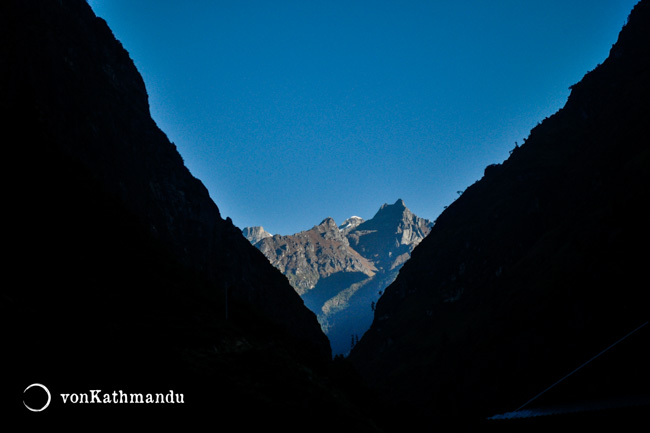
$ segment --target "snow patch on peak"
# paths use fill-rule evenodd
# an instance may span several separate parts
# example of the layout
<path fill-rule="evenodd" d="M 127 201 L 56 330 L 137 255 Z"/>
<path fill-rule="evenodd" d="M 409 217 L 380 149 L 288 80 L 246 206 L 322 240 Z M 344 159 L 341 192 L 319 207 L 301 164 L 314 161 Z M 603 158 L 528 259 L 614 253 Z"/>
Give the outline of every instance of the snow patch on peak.
<path fill-rule="evenodd" d="M 355 228 L 361 224 L 366 221 L 364 219 L 358 216 L 351 216 L 351 217 L 347 219 L 339 226 L 339 230 L 342 232 L 346 233 Z"/>

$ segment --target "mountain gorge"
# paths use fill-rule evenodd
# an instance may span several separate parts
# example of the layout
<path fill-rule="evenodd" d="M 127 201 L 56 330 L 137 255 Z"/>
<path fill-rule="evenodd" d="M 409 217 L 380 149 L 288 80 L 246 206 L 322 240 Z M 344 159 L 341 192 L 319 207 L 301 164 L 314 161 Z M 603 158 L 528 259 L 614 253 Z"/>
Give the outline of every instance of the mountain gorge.
<path fill-rule="evenodd" d="M 243 234 L 268 258 L 272 265 L 281 271 L 304 301 L 306 306 L 316 313 L 323 330 L 328 335 L 334 354 L 347 354 L 354 343 L 371 324 L 374 306 L 382 292 L 394 279 L 414 248 L 428 233 L 433 224 L 428 220 L 415 216 L 400 198 L 393 205 L 383 204 L 371 220 L 365 221 L 358 216 L 351 217 L 338 226 L 332 218 L 327 218 L 311 229 L 292 235 L 284 236 L 280 235 L 259 237 L 250 234 L 262 232 L 260 227 L 243 229 Z"/>
<path fill-rule="evenodd" d="M 379 299 L 372 325 L 348 357 L 366 379 L 395 409 L 397 426 L 407 418 L 440 422 L 444 419 L 477 419 L 514 410 L 647 322 L 650 303 L 645 281 L 647 256 L 642 247 L 650 241 L 646 205 L 650 191 L 649 101 L 650 97 L 650 4 L 644 0 L 636 5 L 607 59 L 572 87 L 566 106 L 534 128 L 523 145 L 515 148 L 506 162 L 487 166 L 483 178 L 472 185 L 440 215 L 428 236 L 418 245 L 396 279 Z M 650 403 L 647 331 L 640 331 L 589 365 L 596 373 L 572 376 L 574 394 L 558 392 L 543 404 L 568 412 L 578 402 L 594 404 L 617 399 L 644 403 L 625 412 L 584 412 L 580 422 L 598 424 L 607 413 L 612 413 L 613 425 L 637 422 Z M 569 419 L 558 417 L 558 425 L 568 425 Z M 525 408 L 539 408 L 543 398 Z"/>
<path fill-rule="evenodd" d="M 126 424 L 182 422 L 185 429 L 316 431 L 386 432 L 463 430 L 465 421 L 500 430 L 530 431 L 531 425 L 567 428 L 574 420 L 585 430 L 612 419 L 615 432 L 645 426 L 650 400 L 648 317 L 650 298 L 645 282 L 650 231 L 646 204 L 650 195 L 650 1 L 642 0 L 632 11 L 607 59 L 572 87 L 566 106 L 539 124 L 505 162 L 486 167 L 483 177 L 464 191 L 433 223 L 414 215 L 402 200 L 383 205 L 369 221 L 353 216 L 339 225 L 330 217 L 308 230 L 289 236 L 272 235 L 260 227 L 241 230 L 221 214 L 202 183 L 189 172 L 175 146 L 151 117 L 146 87 L 127 51 L 84 0 L 7 0 L 0 3 L 0 99 L 7 139 L 6 200 L 8 264 L 0 299 L 5 364 L 4 407 L 8 416 L 22 415 L 21 425 L 30 430 L 35 421 L 66 425 Z M 102 392 L 184 393 L 185 404 L 63 404 L 61 394 Z M 484 422 L 489 417 L 525 409 L 568 411 L 577 403 L 609 405 L 623 401 L 623 410 L 582 411 L 579 416 L 537 417 L 522 423 Z M 40 414 L 26 410 L 31 396 L 25 389 L 36 382 L 49 387 L 52 403 Z"/>

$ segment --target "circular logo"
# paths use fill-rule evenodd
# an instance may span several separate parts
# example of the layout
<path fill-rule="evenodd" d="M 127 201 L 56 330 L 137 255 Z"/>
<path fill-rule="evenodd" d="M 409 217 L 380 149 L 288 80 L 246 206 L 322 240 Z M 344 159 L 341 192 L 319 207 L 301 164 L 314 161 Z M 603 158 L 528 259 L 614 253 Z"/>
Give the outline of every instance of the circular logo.
<path fill-rule="evenodd" d="M 47 401 L 43 407 L 39 409 L 40 408 L 33 408 L 27 405 L 23 399 L 24 404 L 27 409 L 33 412 L 40 412 L 46 409 L 49 405 L 51 401 L 51 395 L 48 389 L 43 385 L 38 383 L 35 383 L 30 385 L 24 390 L 24 394 L 28 390 L 33 387 L 39 387 L 43 389 L 46 393 L 47 395 Z"/>

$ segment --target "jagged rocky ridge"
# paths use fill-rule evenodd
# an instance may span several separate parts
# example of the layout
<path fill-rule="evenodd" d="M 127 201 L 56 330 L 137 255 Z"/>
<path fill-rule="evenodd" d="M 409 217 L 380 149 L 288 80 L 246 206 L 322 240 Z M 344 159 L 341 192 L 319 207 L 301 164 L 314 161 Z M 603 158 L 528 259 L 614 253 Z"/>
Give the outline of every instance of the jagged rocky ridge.
<path fill-rule="evenodd" d="M 438 422 L 448 416 L 455 420 L 478 419 L 513 410 L 646 321 L 650 305 L 646 279 L 646 254 L 642 248 L 650 241 L 646 209 L 650 191 L 650 107 L 650 4 L 644 0 L 636 5 L 606 60 L 572 87 L 566 106 L 534 128 L 523 145 L 515 149 L 505 162 L 487 167 L 483 178 L 472 185 L 440 215 L 430 234 L 414 251 L 397 278 L 377 303 L 373 324 L 353 350 L 349 359 L 392 408 L 397 426 L 406 420 Z M 557 394 L 545 404 L 567 404 L 581 399 L 601 401 L 621 397 L 642 396 L 647 403 L 650 392 L 647 365 L 648 332 L 626 346 L 626 356 L 603 356 L 606 367 L 593 377 L 576 375 L 574 393 Z M 616 423 L 624 424 L 642 419 L 627 412 L 616 413 Z M 586 413 L 580 422 L 595 426 L 604 415 Z M 560 417 L 559 425 L 566 425 L 571 420 Z M 634 413 L 648 413 L 644 405 Z"/>
<path fill-rule="evenodd" d="M 350 247 L 348 241 L 340 231 L 332 218 L 327 218 L 311 229 L 289 236 L 278 235 L 263 239 L 255 244 L 277 269 L 286 275 L 298 294 L 302 295 L 314 289 L 320 279 L 339 272 L 360 273 L 369 276 L 373 276 L 376 270 L 374 266 Z"/>
<path fill-rule="evenodd" d="M 432 225 L 431 221 L 415 216 L 399 198 L 393 205 L 383 204 L 372 219 L 365 221 L 359 217 L 350 217 L 338 227 L 332 218 L 327 218 L 311 229 L 292 235 L 283 235 L 268 236 L 254 243 L 277 269 L 283 273 L 308 307 L 318 315 L 318 319 L 323 329 L 328 336 L 335 354 L 347 354 L 353 344 L 368 328 L 372 320 L 372 310 L 383 289 L 392 282 L 414 248 L 428 233 Z M 255 228 L 245 228 L 242 233 L 249 239 Z"/>
<path fill-rule="evenodd" d="M 223 426 L 235 421 L 239 428 L 281 425 L 292 429 L 307 417 L 337 423 L 344 418 L 368 427 L 364 414 L 333 384 L 330 346 L 316 319 L 286 280 L 259 251 L 249 244 L 229 219 L 223 219 L 204 186 L 189 173 L 175 147 L 151 119 L 145 86 L 127 52 L 84 0 L 8 0 L 0 5 L 0 76 L 5 133 L 12 142 L 6 159 L 15 170 L 8 172 L 8 276 L 2 290 L 2 314 L 7 375 L 6 395 L 21 396 L 27 385 L 37 382 L 47 385 L 54 394 L 49 417 L 109 414 L 98 406 L 71 414 L 55 397 L 61 392 L 87 392 L 93 388 L 147 393 L 173 390 L 185 394 L 186 405 L 141 408 L 111 407 L 109 417 L 127 411 L 130 416 L 173 416 L 190 410 L 194 421 L 207 414 Z M 28 413 L 17 396 L 7 407 L 15 414 Z"/>

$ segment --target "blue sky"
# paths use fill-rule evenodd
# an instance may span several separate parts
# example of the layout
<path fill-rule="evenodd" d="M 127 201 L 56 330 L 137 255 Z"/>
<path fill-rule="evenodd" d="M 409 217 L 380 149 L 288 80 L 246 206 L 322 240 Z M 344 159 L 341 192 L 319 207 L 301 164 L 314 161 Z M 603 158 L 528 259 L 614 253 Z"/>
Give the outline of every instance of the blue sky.
<path fill-rule="evenodd" d="M 238 227 L 260 225 L 272 233 L 292 234 L 309 228 L 330 216 L 339 224 L 353 214 L 370 219 L 382 204 L 402 199 L 415 214 L 432 220 L 467 187 L 482 177 L 485 166 L 505 160 L 516 142 L 522 143 L 536 124 L 563 106 L 569 94 L 569 87 L 604 60 L 637 0 L 348 1 L 330 0 L 275 1 L 229 0 L 88 0 L 97 15 L 104 18 L 130 54 L 147 85 L 153 118 L 177 147 L 190 171 L 205 184 L 224 217 L 230 216 Z"/>

